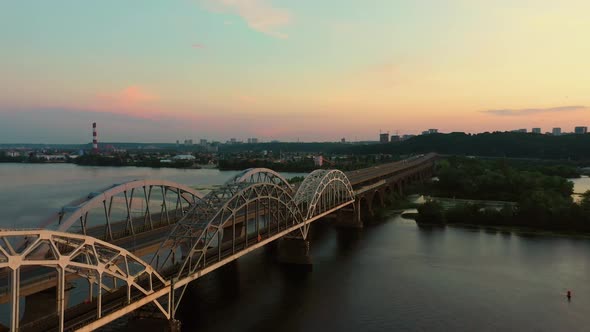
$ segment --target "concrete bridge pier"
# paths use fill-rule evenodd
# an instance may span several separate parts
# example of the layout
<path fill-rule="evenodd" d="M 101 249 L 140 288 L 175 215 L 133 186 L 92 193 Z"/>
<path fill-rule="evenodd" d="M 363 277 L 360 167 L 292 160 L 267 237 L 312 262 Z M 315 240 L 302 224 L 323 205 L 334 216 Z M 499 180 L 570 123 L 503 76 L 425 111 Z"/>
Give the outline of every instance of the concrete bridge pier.
<path fill-rule="evenodd" d="M 181 330 L 181 321 L 174 319 L 170 319 L 169 322 L 169 331 L 172 332 L 180 332 Z"/>
<path fill-rule="evenodd" d="M 304 266 L 310 269 L 312 265 L 312 262 L 310 254 L 310 241 L 302 238 L 289 238 L 286 237 L 278 240 L 278 259 L 279 263 L 290 265 Z"/>
<path fill-rule="evenodd" d="M 341 209 L 336 212 L 336 218 L 335 225 L 339 227 L 351 228 L 355 228 L 359 229 L 364 227 L 362 220 L 361 213 L 360 201 L 355 201 L 352 207 L 346 207 Z"/>

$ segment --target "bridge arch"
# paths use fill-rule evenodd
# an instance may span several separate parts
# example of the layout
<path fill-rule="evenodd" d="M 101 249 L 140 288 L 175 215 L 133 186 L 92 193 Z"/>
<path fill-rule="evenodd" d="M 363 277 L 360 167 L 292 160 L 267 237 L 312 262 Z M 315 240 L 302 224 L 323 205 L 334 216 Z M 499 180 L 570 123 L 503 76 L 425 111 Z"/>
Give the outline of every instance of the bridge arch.
<path fill-rule="evenodd" d="M 168 285 L 167 281 L 147 263 L 126 250 L 108 243 L 89 236 L 46 230 L 1 230 L 0 235 L 0 270 L 10 270 L 11 278 L 11 324 L 12 330 L 18 330 L 19 320 L 20 272 L 22 268 L 31 267 L 48 267 L 57 269 L 57 284 L 58 294 L 57 299 L 59 319 L 59 328 L 63 331 L 65 305 L 64 296 L 66 285 L 66 275 L 73 274 L 86 279 L 90 285 L 97 285 L 98 294 L 96 294 L 97 318 L 101 317 L 102 312 L 101 301 L 103 293 L 110 292 L 113 286 L 119 281 L 126 285 L 127 304 L 131 304 L 134 299 L 143 298 Z M 168 311 L 155 299 L 154 304 L 166 315 Z"/>
<path fill-rule="evenodd" d="M 202 194 L 196 190 L 187 186 L 166 180 L 136 180 L 114 185 L 97 192 L 93 192 L 65 206 L 43 226 L 48 227 L 54 227 L 59 231 L 77 232 L 108 240 L 113 240 L 119 237 L 128 235 L 170 224 L 181 217 L 190 207 L 203 198 Z M 156 208 L 160 211 L 152 211 Z M 92 226 L 96 229 L 91 231 Z"/>
<path fill-rule="evenodd" d="M 314 171 L 307 176 L 301 184 L 294 197 L 295 203 L 304 214 L 305 219 L 307 220 L 332 208 L 339 205 L 354 202 L 355 196 L 352 186 L 348 178 L 342 171 L 336 170 L 326 170 L 320 169 Z M 306 237 L 308 229 L 304 230 Z"/>
<path fill-rule="evenodd" d="M 237 174 L 228 180 L 225 184 L 240 183 L 272 183 L 280 185 L 284 185 L 291 188 L 291 186 L 285 177 L 284 177 L 279 173 L 271 169 L 265 168 L 251 168 L 243 171 Z"/>
<path fill-rule="evenodd" d="M 175 274 L 177 280 L 194 274 L 197 270 L 201 270 L 212 264 L 220 262 L 248 249 L 252 245 L 271 238 L 272 236 L 304 224 L 304 218 L 299 209 L 294 203 L 290 190 L 284 186 L 274 183 L 242 183 L 227 185 L 212 192 L 210 199 L 194 206 L 181 221 L 176 224 L 166 240 L 159 248 L 151 262 L 158 270 L 163 270 L 175 264 L 175 257 L 182 256 L 181 264 Z M 179 296 L 175 296 L 175 307 L 179 304 L 187 284 L 185 284 Z M 224 230 L 230 234 L 224 237 Z M 217 248 L 213 252 L 210 248 Z"/>

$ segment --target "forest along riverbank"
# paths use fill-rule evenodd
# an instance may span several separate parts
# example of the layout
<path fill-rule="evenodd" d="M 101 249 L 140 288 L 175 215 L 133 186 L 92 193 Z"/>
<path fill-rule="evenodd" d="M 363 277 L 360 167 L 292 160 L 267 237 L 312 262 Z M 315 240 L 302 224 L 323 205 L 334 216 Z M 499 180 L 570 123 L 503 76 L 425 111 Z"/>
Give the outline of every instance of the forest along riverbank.
<path fill-rule="evenodd" d="M 571 181 L 563 175 L 571 176 L 573 171 L 566 166 L 546 166 L 523 164 L 513 165 L 504 160 L 494 161 L 486 161 L 468 158 L 451 157 L 440 161 L 437 166 L 436 180 L 422 186 L 419 190 L 430 195 L 465 200 L 449 204 L 453 199 L 438 200 L 434 199 L 428 200 L 418 208 L 418 214 L 414 216 L 419 224 L 475 224 L 483 226 L 505 226 L 565 233 L 590 233 L 590 191 L 590 186 L 588 177 L 579 177 Z M 575 192 L 584 192 L 574 201 L 574 182 L 578 183 Z"/>

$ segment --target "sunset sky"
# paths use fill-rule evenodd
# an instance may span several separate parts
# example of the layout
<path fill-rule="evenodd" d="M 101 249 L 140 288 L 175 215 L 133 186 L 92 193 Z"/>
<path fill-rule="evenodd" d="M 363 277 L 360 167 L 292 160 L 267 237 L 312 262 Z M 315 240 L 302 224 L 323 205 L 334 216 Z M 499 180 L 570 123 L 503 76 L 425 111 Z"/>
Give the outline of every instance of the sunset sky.
<path fill-rule="evenodd" d="M 378 138 L 379 130 L 402 134 L 437 128 L 444 132 L 457 131 L 474 132 L 539 127 L 548 132 L 554 126 L 570 132 L 575 125 L 590 125 L 590 0 L 198 0 L 68 0 L 23 0 L 2 2 L 0 14 L 0 143 L 84 143 L 90 141 L 91 122 L 98 121 L 100 141 L 168 142 L 204 138 L 226 141 L 229 137 L 311 141 L 362 140 Z"/>

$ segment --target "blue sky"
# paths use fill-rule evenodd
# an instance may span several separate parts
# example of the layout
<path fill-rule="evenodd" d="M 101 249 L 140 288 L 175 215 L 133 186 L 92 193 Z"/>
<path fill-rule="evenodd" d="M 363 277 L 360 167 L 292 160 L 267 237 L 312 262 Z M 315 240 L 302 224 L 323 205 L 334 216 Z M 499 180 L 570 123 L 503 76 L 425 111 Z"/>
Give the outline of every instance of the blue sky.
<path fill-rule="evenodd" d="M 472 132 L 538 126 L 544 127 L 584 125 L 589 103 L 590 43 L 585 42 L 590 32 L 590 3 L 583 1 L 482 0 L 414 1 L 388 0 L 354 1 L 350 0 L 296 1 L 277 0 L 79 1 L 21 1 L 6 2 L 0 13 L 0 40 L 3 46 L 0 67 L 0 142 L 85 142 L 89 140 L 84 122 L 100 117 L 105 140 L 167 141 L 206 137 L 216 139 L 259 137 L 263 139 L 306 140 L 371 139 L 381 130 L 412 134 L 429 127 Z M 567 109 L 559 114 L 540 112 L 508 118 L 487 110 L 543 109 Z M 119 131 L 121 118 L 129 119 L 129 129 Z"/>

